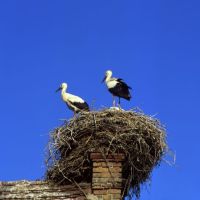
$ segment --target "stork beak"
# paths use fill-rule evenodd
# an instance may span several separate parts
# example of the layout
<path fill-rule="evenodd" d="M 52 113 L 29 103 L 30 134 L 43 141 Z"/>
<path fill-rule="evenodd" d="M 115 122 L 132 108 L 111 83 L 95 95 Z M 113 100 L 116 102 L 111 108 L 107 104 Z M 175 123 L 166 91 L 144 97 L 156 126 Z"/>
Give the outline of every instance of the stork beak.
<path fill-rule="evenodd" d="M 102 81 L 102 83 L 105 81 L 106 77 L 107 76 L 105 76 Z"/>
<path fill-rule="evenodd" d="M 59 87 L 56 91 L 57 92 L 61 90 L 63 88 Z"/>

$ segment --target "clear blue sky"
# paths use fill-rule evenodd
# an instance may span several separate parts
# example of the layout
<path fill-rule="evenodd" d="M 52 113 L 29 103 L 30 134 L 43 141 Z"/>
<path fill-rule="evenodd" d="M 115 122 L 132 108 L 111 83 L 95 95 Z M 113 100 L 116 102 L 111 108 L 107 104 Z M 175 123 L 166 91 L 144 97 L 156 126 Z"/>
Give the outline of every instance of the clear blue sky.
<path fill-rule="evenodd" d="M 142 192 L 141 200 L 197 199 L 200 195 L 199 188 L 200 170 L 199 149 L 200 132 L 199 123 L 200 109 L 199 105 L 200 99 L 199 87 L 200 83 L 200 4 L 198 0 L 129 0 L 125 1 L 113 0 L 103 0 L 99 1 L 89 0 L 60 1 L 42 0 L 0 0 L 0 88 L 1 94 L 0 115 L 1 119 L 0 128 L 1 135 L 0 148 L 0 181 L 24 179 L 34 180 L 43 176 L 45 170 L 44 163 L 44 154 L 50 130 L 61 124 L 60 119 L 69 119 L 72 115 L 61 100 L 59 95 L 54 92 L 63 80 L 69 84 L 69 92 L 81 96 L 96 109 L 111 105 L 112 99 L 105 86 L 101 83 L 105 70 L 112 69 L 115 76 L 123 78 L 133 89 L 132 102 L 122 101 L 122 107 L 128 109 L 138 106 L 147 114 L 156 115 L 167 127 L 169 145 L 177 154 L 176 166 L 170 167 L 164 163 L 158 168 L 154 170 L 151 185 L 146 191 L 145 186 Z"/>

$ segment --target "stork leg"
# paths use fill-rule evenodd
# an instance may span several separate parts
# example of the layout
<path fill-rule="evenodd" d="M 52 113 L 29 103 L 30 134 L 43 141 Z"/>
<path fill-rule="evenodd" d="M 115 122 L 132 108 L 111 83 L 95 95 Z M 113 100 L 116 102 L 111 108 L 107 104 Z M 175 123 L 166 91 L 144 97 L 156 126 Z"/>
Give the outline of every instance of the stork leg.
<path fill-rule="evenodd" d="M 120 103 L 120 98 L 119 96 L 118 103 L 118 107 L 121 108 Z"/>
<path fill-rule="evenodd" d="M 113 107 L 117 106 L 116 105 L 115 100 L 115 96 L 113 94 Z"/>

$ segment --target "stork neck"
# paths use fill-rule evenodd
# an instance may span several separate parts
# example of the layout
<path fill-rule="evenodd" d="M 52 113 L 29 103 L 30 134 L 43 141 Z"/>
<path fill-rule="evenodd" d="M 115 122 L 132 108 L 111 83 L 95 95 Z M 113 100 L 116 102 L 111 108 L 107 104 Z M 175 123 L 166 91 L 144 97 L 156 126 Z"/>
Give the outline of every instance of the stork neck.
<path fill-rule="evenodd" d="M 106 82 L 106 83 L 110 81 L 111 77 L 111 75 L 108 75 L 105 80 Z"/>
<path fill-rule="evenodd" d="M 66 92 L 67 88 L 62 88 L 61 94 L 64 95 Z"/>

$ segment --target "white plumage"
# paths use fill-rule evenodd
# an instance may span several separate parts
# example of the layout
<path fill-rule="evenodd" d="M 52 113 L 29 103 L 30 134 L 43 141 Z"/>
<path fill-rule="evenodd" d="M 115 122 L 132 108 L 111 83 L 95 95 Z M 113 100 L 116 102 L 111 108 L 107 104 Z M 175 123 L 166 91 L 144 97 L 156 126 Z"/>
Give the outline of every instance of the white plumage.
<path fill-rule="evenodd" d="M 80 97 L 76 96 L 66 92 L 67 88 L 67 84 L 66 83 L 62 83 L 60 87 L 55 91 L 57 91 L 61 90 L 61 95 L 62 99 L 67 105 L 70 110 L 74 111 L 74 114 L 81 111 L 82 110 L 89 111 L 89 107 L 87 103 Z"/>
<path fill-rule="evenodd" d="M 116 78 L 112 78 L 111 80 L 107 80 L 106 83 L 106 84 L 108 88 L 108 89 L 113 88 L 118 84 L 116 83 L 118 83 Z"/>

